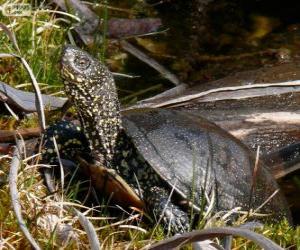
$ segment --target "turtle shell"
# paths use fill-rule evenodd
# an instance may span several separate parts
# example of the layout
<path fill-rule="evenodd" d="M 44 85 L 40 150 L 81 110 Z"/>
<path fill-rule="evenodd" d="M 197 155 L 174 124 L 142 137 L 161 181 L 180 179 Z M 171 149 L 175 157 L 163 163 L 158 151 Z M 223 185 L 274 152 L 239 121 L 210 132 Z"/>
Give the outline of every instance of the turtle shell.
<path fill-rule="evenodd" d="M 220 211 L 225 211 L 240 207 L 247 212 L 250 208 L 255 209 L 266 203 L 257 213 L 276 213 L 277 218 L 284 216 L 290 220 L 290 212 L 286 201 L 273 177 L 262 162 L 259 163 L 254 175 L 255 159 L 248 148 L 238 140 L 216 125 L 203 118 L 184 112 L 159 109 L 138 109 L 123 112 L 123 124 L 127 133 L 133 140 L 137 148 L 146 160 L 168 185 L 176 191 L 182 199 L 193 201 L 198 208 L 204 191 L 207 197 L 215 197 L 215 210 Z"/>

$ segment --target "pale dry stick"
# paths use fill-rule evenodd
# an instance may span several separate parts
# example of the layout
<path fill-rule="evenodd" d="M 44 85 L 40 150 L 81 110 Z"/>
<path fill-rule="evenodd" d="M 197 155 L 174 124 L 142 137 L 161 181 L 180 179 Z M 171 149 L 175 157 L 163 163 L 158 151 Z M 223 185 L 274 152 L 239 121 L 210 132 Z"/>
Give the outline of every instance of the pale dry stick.
<path fill-rule="evenodd" d="M 134 207 L 130 207 L 132 210 L 132 212 L 130 213 L 120 206 L 118 205 L 116 205 L 114 206 L 121 210 L 123 214 L 125 214 L 129 216 L 132 216 L 134 211 L 139 213 L 140 215 L 141 213 L 141 218 L 144 214 L 144 212 L 142 210 L 138 209 L 137 209 Z"/>
<path fill-rule="evenodd" d="M 32 70 L 27 62 L 23 57 L 19 57 L 23 65 L 27 71 L 31 79 L 36 97 L 36 107 L 38 115 L 41 128 L 41 131 L 44 132 L 46 128 L 46 123 L 44 111 L 44 106 L 40 89 L 39 88 L 37 81 L 32 71 Z"/>
<path fill-rule="evenodd" d="M 36 35 L 36 20 L 37 14 L 35 10 L 32 16 L 32 22 L 31 35 L 32 45 L 31 43 L 32 48 L 31 52 L 31 56 L 33 56 L 33 54 L 36 49 L 36 43 L 35 39 Z"/>
<path fill-rule="evenodd" d="M 161 34 L 165 33 L 169 30 L 168 28 L 160 31 L 158 31 L 151 32 L 135 35 L 131 35 L 123 37 L 123 39 L 137 38 L 142 37 L 152 36 Z M 169 58 L 175 59 L 176 58 L 175 56 L 167 55 L 163 55 L 164 57 Z"/>
<path fill-rule="evenodd" d="M 56 19 L 49 21 L 51 22 L 44 22 L 44 26 L 42 26 L 38 28 L 37 27 L 36 33 L 39 34 L 40 34 L 46 30 L 50 28 L 62 29 L 61 28 L 61 26 L 56 24 L 56 23 L 60 22 L 60 21 L 69 25 L 71 25 L 71 22 L 69 20 L 62 18 L 54 18 Z"/>
<path fill-rule="evenodd" d="M 180 85 L 181 81 L 179 79 L 176 75 L 172 73 L 163 66 L 157 62 L 157 61 L 152 58 L 151 58 L 141 51 L 136 48 L 125 40 L 121 40 L 123 41 L 120 41 L 120 44 L 124 50 L 128 52 L 139 59 L 147 64 L 159 72 L 163 77 L 167 79 L 171 82 L 176 86 Z"/>
<path fill-rule="evenodd" d="M 76 21 L 79 22 L 82 20 L 80 18 L 67 12 L 54 10 L 46 9 L 41 10 L 41 9 L 37 11 L 40 13 L 53 13 L 62 15 L 70 17 Z"/>
<path fill-rule="evenodd" d="M 140 217 L 140 214 L 136 214 L 136 215 L 131 216 L 128 218 L 121 221 L 116 222 L 109 225 L 104 226 L 96 228 L 96 231 L 102 230 L 108 228 L 121 225 L 121 224 L 131 221 Z"/>
<path fill-rule="evenodd" d="M 19 49 L 15 35 L 11 31 L 5 24 L 1 23 L 0 24 L 0 28 L 5 32 L 9 39 L 13 44 L 13 45 L 19 54 L 20 54 L 20 49 Z"/>
<path fill-rule="evenodd" d="M 130 14 L 136 14 L 137 12 L 133 10 L 129 9 L 115 7 L 110 5 L 97 3 L 96 4 L 91 2 L 83 1 L 81 2 L 85 4 L 86 5 L 91 5 L 93 9 L 100 8 L 105 8 L 115 11 L 124 12 Z"/>
<path fill-rule="evenodd" d="M 76 13 L 79 19 L 80 25 L 78 25 L 74 28 L 79 35 L 82 40 L 86 45 L 90 45 L 93 43 L 94 39 L 93 34 L 95 35 L 95 31 L 99 30 L 99 26 L 100 20 L 98 16 L 90 9 L 80 1 L 78 0 L 69 0 L 68 2 L 69 4 Z M 53 2 L 59 6 L 59 7 L 65 11 L 67 11 L 67 7 L 65 1 L 61 0 L 53 0 Z M 70 35 L 69 32 L 68 35 Z"/>
<path fill-rule="evenodd" d="M 124 78 L 128 78 L 132 79 L 134 78 L 138 78 L 141 76 L 137 75 L 130 75 L 122 73 L 114 72 L 112 72 L 112 75 L 115 77 Z"/>
<path fill-rule="evenodd" d="M 64 200 L 64 191 L 63 193 L 64 187 L 64 171 L 62 162 L 60 157 L 59 150 L 57 144 L 56 139 L 53 135 L 53 141 L 56 153 L 58 158 L 60 170 L 61 184 L 61 204 L 63 204 Z M 61 205 L 60 214 L 60 220 L 63 216 L 63 205 Z"/>
<path fill-rule="evenodd" d="M 8 242 L 11 240 L 15 237 L 15 235 L 8 237 L 7 236 L 4 240 L 3 236 L 2 231 L 3 233 L 3 226 L 4 225 L 0 224 L 0 249 L 5 248 L 5 244 L 6 244 L 12 249 L 16 249 Z"/>
<path fill-rule="evenodd" d="M 4 105 L 9 112 L 14 118 L 15 120 L 19 121 L 20 120 L 18 116 L 9 106 L 5 101 L 4 104 Z"/>
<path fill-rule="evenodd" d="M 255 190 L 256 184 L 256 180 L 257 174 L 259 167 L 259 158 L 260 150 L 260 146 L 258 146 L 257 149 L 256 153 L 255 164 L 253 170 L 252 176 L 252 180 L 250 192 L 249 199 L 248 210 L 249 212 L 248 216 L 249 216 L 252 203 L 253 195 Z"/>
<path fill-rule="evenodd" d="M 9 29 L 11 29 L 18 26 L 20 23 L 15 20 L 17 19 L 15 19 L 9 24 L 5 26 Z M 0 12 L 2 10 L 0 5 Z"/>
<path fill-rule="evenodd" d="M 229 211 L 231 213 L 235 213 L 240 215 L 244 215 L 242 216 L 247 217 L 248 211 L 240 211 L 241 207 L 236 207 Z M 259 213 L 252 214 L 254 213 L 251 214 L 254 215 L 257 217 L 263 217 L 270 216 L 270 214 L 263 213 L 265 214 Z M 223 220 L 223 217 L 226 218 L 230 216 L 231 215 L 227 213 L 229 212 L 226 212 L 221 219 Z M 244 222 L 246 222 L 247 221 L 245 217 Z M 223 214 L 226 211 L 222 211 Z M 221 213 L 217 213 L 217 215 L 219 214 Z M 235 210 L 237 211 L 234 211 Z"/>
<path fill-rule="evenodd" d="M 75 213 L 78 217 L 78 219 L 80 223 L 83 227 L 88 237 L 89 243 L 92 250 L 97 250 L 101 249 L 101 245 L 97 236 L 96 230 L 95 229 L 93 225 L 82 213 L 75 209 L 74 208 Z"/>
<path fill-rule="evenodd" d="M 95 217 L 87 216 L 85 217 L 91 221 L 106 220 L 110 220 L 117 219 L 117 217 L 97 217 L 99 216 Z"/>
<path fill-rule="evenodd" d="M 172 99 L 164 102 L 160 102 L 159 104 L 155 104 L 151 105 L 151 107 L 156 108 L 168 106 L 172 106 L 170 105 L 175 104 L 177 105 L 186 101 L 190 101 L 200 97 L 206 96 L 213 93 L 223 92 L 240 90 L 251 89 L 259 88 L 278 87 L 285 87 L 289 86 L 291 87 L 296 86 L 300 86 L 300 80 L 294 80 L 296 81 L 291 81 L 275 83 L 271 83 L 257 84 L 241 86 L 224 87 L 212 89 L 198 93 L 194 94 L 191 94 Z"/>
<path fill-rule="evenodd" d="M 27 158 L 27 154 L 25 141 L 22 135 L 22 134 L 17 131 L 17 134 L 16 134 L 20 139 L 18 140 L 20 145 L 19 148 L 25 149 L 23 151 L 22 149 L 23 157 L 23 158 Z M 15 141 L 17 141 L 17 139 L 15 136 Z M 23 163 L 23 160 L 22 161 Z"/>
<path fill-rule="evenodd" d="M 236 213 L 240 213 L 241 207 L 236 207 L 232 209 L 226 212 L 227 213 L 223 215 L 221 219 L 222 221 L 226 221 L 227 217 L 228 219 L 232 214 Z"/>
<path fill-rule="evenodd" d="M 67 32 L 68 39 L 71 44 L 74 45 L 76 44 L 75 40 L 72 34 L 71 30 L 73 30 L 73 27 L 71 27 Z"/>
<path fill-rule="evenodd" d="M 255 214 L 257 210 L 258 211 L 270 201 L 280 190 L 278 189 L 276 190 L 262 203 L 259 207 L 254 210 L 254 212 Z"/>
<path fill-rule="evenodd" d="M 37 154 L 34 154 L 30 156 L 28 156 L 28 157 L 23 159 L 23 163 L 24 161 L 25 163 L 33 159 L 34 159 L 40 155 L 40 153 L 35 153 Z M 37 164 L 33 166 L 36 167 L 40 167 L 41 166 L 45 167 L 47 165 L 43 164 Z"/>
<path fill-rule="evenodd" d="M 0 160 L 7 159 L 12 159 L 12 157 L 11 156 L 7 154 L 8 155 L 2 155 L 0 156 Z"/>
<path fill-rule="evenodd" d="M 122 228 L 133 229 L 144 233 L 148 233 L 146 232 L 148 231 L 143 228 L 137 226 L 131 225 L 120 225 L 119 228 Z"/>
<path fill-rule="evenodd" d="M 9 241 L 13 239 L 16 236 L 14 235 L 10 237 L 8 237 L 4 239 L 3 240 L 2 235 L 0 235 L 0 249 L 10 249 L 15 250 L 15 248 L 12 244 L 11 245 Z M 2 232 L 2 228 L 0 228 L 0 233 Z M 6 246 L 7 244 L 7 248 Z"/>
<path fill-rule="evenodd" d="M 30 82 L 26 82 L 24 83 L 18 84 L 14 86 L 17 90 L 18 89 L 31 86 L 31 83 Z M 43 83 L 38 83 L 40 87 L 41 86 L 49 86 L 47 84 Z"/>
<path fill-rule="evenodd" d="M 203 219 L 205 219 L 209 217 L 209 216 L 213 211 L 214 206 L 216 203 L 216 193 L 214 189 L 213 189 L 211 198 L 208 203 L 209 203 L 209 205 L 205 212 L 204 216 L 203 214 Z"/>
<path fill-rule="evenodd" d="M 51 93 L 50 96 L 58 96 L 65 93 L 65 91 L 56 91 L 58 92 Z"/>
<path fill-rule="evenodd" d="M 51 29 L 59 29 L 62 27 L 53 23 L 55 22 L 44 22 L 43 21 L 44 25 L 38 28 L 37 27 L 36 33 L 39 34 L 43 33 L 43 32 L 48 30 Z"/>
<path fill-rule="evenodd" d="M 69 206 L 76 207 L 84 209 L 93 210 L 97 212 L 100 212 L 100 210 L 96 210 L 95 208 L 97 207 L 88 207 L 77 203 L 69 202 L 63 201 L 65 202 L 56 201 L 55 204 L 60 205 Z"/>
<path fill-rule="evenodd" d="M 17 57 L 17 55 L 8 53 L 0 53 L 0 58 L 13 58 Z"/>
<path fill-rule="evenodd" d="M 20 203 L 17 186 L 18 173 L 18 169 L 21 164 L 21 155 L 22 149 L 19 141 L 17 139 L 17 141 L 13 154 L 12 160 L 10 166 L 9 179 L 9 183 L 11 200 L 13 208 L 15 214 L 20 228 L 24 235 L 30 243 L 34 249 L 39 250 L 41 249 L 37 242 L 34 239 L 27 228 L 24 220 L 22 216 Z"/>
<path fill-rule="evenodd" d="M 281 247 L 269 239 L 260 234 L 254 232 L 250 230 L 246 229 L 230 227 L 222 227 L 218 228 L 213 228 L 200 230 L 182 234 L 183 235 L 177 235 L 170 238 L 157 243 L 153 245 L 148 248 L 150 250 L 162 250 L 173 249 L 178 248 L 186 244 L 210 239 L 217 237 L 232 236 L 236 236 L 243 237 L 250 240 L 254 242 L 262 248 L 266 250 L 284 250 Z"/>
<path fill-rule="evenodd" d="M 117 234 L 124 233 L 126 232 L 124 231 L 116 231 L 111 233 L 103 240 L 103 244 L 101 245 L 105 246 L 106 242 L 110 239 L 109 238 Z M 112 246 L 111 248 L 107 247 L 105 248 L 112 249 Z"/>

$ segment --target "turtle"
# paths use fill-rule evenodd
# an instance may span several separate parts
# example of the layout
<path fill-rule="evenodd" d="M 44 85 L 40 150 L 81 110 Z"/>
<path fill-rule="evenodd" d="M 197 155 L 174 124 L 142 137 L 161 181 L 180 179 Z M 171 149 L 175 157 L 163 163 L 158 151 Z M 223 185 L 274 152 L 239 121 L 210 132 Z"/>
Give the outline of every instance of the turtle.
<path fill-rule="evenodd" d="M 65 45 L 62 52 L 61 61 L 61 73 L 66 94 L 77 110 L 81 125 L 76 139 L 74 134 L 68 132 L 69 125 L 63 126 L 65 138 L 60 138 L 56 136 L 58 145 L 61 150 L 61 157 L 74 159 L 74 153 L 69 154 L 72 150 L 84 160 L 86 167 L 93 166 L 93 181 L 96 186 L 98 181 L 103 183 L 103 175 L 96 176 L 95 168 L 113 170 L 113 175 L 124 184 L 124 194 L 130 190 L 141 199 L 140 205 L 156 218 L 160 218 L 163 225 L 173 233 L 181 233 L 191 229 L 192 221 L 190 217 L 191 210 L 201 213 L 212 202 L 214 211 L 229 211 L 239 206 L 243 211 L 262 206 L 258 212 L 271 215 L 270 219 L 286 218 L 291 221 L 290 212 L 286 201 L 275 180 L 262 161 L 257 161 L 248 148 L 238 140 L 215 124 L 202 117 L 180 111 L 161 109 L 135 109 L 121 112 L 115 83 L 112 75 L 106 66 L 86 51 L 71 45 Z M 49 151 L 52 142 L 48 140 L 46 143 Z M 68 139 L 67 133 L 72 134 L 73 138 Z M 54 128 L 50 131 L 57 131 L 58 125 Z M 110 191 L 114 189 L 113 182 Z"/>

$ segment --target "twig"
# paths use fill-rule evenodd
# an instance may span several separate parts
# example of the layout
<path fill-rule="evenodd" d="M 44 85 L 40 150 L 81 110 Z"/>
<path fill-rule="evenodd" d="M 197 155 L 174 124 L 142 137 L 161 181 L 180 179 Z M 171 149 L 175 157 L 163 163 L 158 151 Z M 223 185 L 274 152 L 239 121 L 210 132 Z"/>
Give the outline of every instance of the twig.
<path fill-rule="evenodd" d="M 280 190 L 278 189 L 274 191 L 261 205 L 254 210 L 254 214 L 255 213 L 258 211 L 268 203 Z"/>
<path fill-rule="evenodd" d="M 19 59 L 25 68 L 29 75 L 31 79 L 33 87 L 35 92 L 36 100 L 37 111 L 42 132 L 46 129 L 46 124 L 44 111 L 44 107 L 40 89 L 39 88 L 37 81 L 32 71 L 32 70 L 26 60 L 21 56 L 21 52 L 18 46 L 16 38 L 14 34 L 5 24 L 1 23 L 0 22 L 0 26 L 6 34 L 18 53 L 18 55 L 16 54 L 12 54 L 15 58 Z"/>
<path fill-rule="evenodd" d="M 0 130 L 0 142 L 9 142 L 14 140 L 16 134 L 20 134 L 22 137 L 27 138 L 31 137 L 35 137 L 39 136 L 41 131 L 40 128 L 23 128 L 25 129 L 13 130 Z"/>
<path fill-rule="evenodd" d="M 18 169 L 21 163 L 21 143 L 17 140 L 17 144 L 13 153 L 13 157 L 10 165 L 9 180 L 10 193 L 12 205 L 20 228 L 23 233 L 34 249 L 39 250 L 41 249 L 30 233 L 26 225 L 21 213 L 21 208 L 18 194 L 17 183 L 18 173 Z"/>
<path fill-rule="evenodd" d="M 13 43 L 13 45 L 19 54 L 20 54 L 20 50 L 18 46 L 16 38 L 13 32 L 11 32 L 11 31 L 5 24 L 1 23 L 0 22 L 0 26 L 6 34 L 11 42 Z"/>
<path fill-rule="evenodd" d="M 157 61 L 152 58 L 151 58 L 141 51 L 135 47 L 131 44 L 124 40 L 121 40 L 120 43 L 123 49 L 139 59 L 147 64 L 151 67 L 158 71 L 162 76 L 170 81 L 175 85 L 177 86 L 181 84 L 181 82 L 177 77 L 177 76 L 172 73 L 163 66 L 157 62 Z"/>
<path fill-rule="evenodd" d="M 259 166 L 260 145 L 259 147 L 258 145 L 256 153 L 255 164 L 253 169 L 252 178 L 251 188 L 249 198 L 248 210 L 248 214 L 247 217 L 249 217 L 254 193 L 255 193 L 256 183 L 257 175 L 260 164 Z"/>
<path fill-rule="evenodd" d="M 233 235 L 243 237 L 252 241 L 258 244 L 262 248 L 266 250 L 284 250 L 280 246 L 274 243 L 274 242 L 260 234 L 254 232 L 250 230 L 246 229 L 230 227 L 222 227 L 216 228 L 205 229 L 188 233 L 185 233 L 181 235 L 177 235 L 168 239 L 162 241 L 158 243 L 151 246 L 147 249 L 156 250 L 173 249 L 178 248 L 183 245 L 186 244 L 198 241 L 201 241 L 218 237 L 230 236 Z"/>
<path fill-rule="evenodd" d="M 44 132 L 46 128 L 46 123 L 44 111 L 44 106 L 43 101 L 39 87 L 36 79 L 32 71 L 32 70 L 25 59 L 23 57 L 19 57 L 23 65 L 27 71 L 31 79 L 33 87 L 35 92 L 36 100 L 36 107 L 38 115 L 41 128 L 42 132 Z"/>
<path fill-rule="evenodd" d="M 15 120 L 19 121 L 19 117 L 18 116 L 9 106 L 5 101 L 4 104 L 4 105 L 9 112 L 15 119 Z"/>
<path fill-rule="evenodd" d="M 122 73 L 112 72 L 113 76 L 116 78 L 128 78 L 132 79 L 134 78 L 138 78 L 141 76 L 135 75 L 130 75 Z"/>
<path fill-rule="evenodd" d="M 169 100 L 155 104 L 154 104 L 150 106 L 154 108 L 170 106 L 173 104 L 177 105 L 184 102 L 189 101 L 196 99 L 200 97 L 206 96 L 213 93 L 225 92 L 232 91 L 244 90 L 249 89 L 275 87 L 291 87 L 300 86 L 300 80 L 294 80 L 296 81 L 292 81 L 273 83 L 269 83 L 257 84 L 240 86 L 224 87 L 212 89 L 194 94 L 185 95 L 180 97 Z"/>
<path fill-rule="evenodd" d="M 80 212 L 76 209 L 74 209 L 75 212 L 78 217 L 78 220 L 85 230 L 87 234 L 90 245 L 90 249 L 94 250 L 98 250 L 101 249 L 101 246 L 97 236 L 97 234 L 94 227 L 90 221 Z"/>

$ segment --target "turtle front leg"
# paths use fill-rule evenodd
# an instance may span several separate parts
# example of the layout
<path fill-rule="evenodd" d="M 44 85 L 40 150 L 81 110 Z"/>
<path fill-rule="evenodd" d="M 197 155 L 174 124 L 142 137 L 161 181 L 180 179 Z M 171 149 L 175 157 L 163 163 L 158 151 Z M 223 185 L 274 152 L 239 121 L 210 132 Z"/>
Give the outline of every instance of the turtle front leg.
<path fill-rule="evenodd" d="M 156 187 L 151 188 L 146 192 L 144 196 L 146 202 L 151 210 L 152 210 L 155 217 L 158 221 L 161 217 L 165 229 L 173 234 L 186 232 L 189 230 L 190 226 L 188 214 L 181 209 L 181 208 L 174 204 L 172 202 L 169 198 L 169 192 L 165 189 L 161 187 Z"/>

